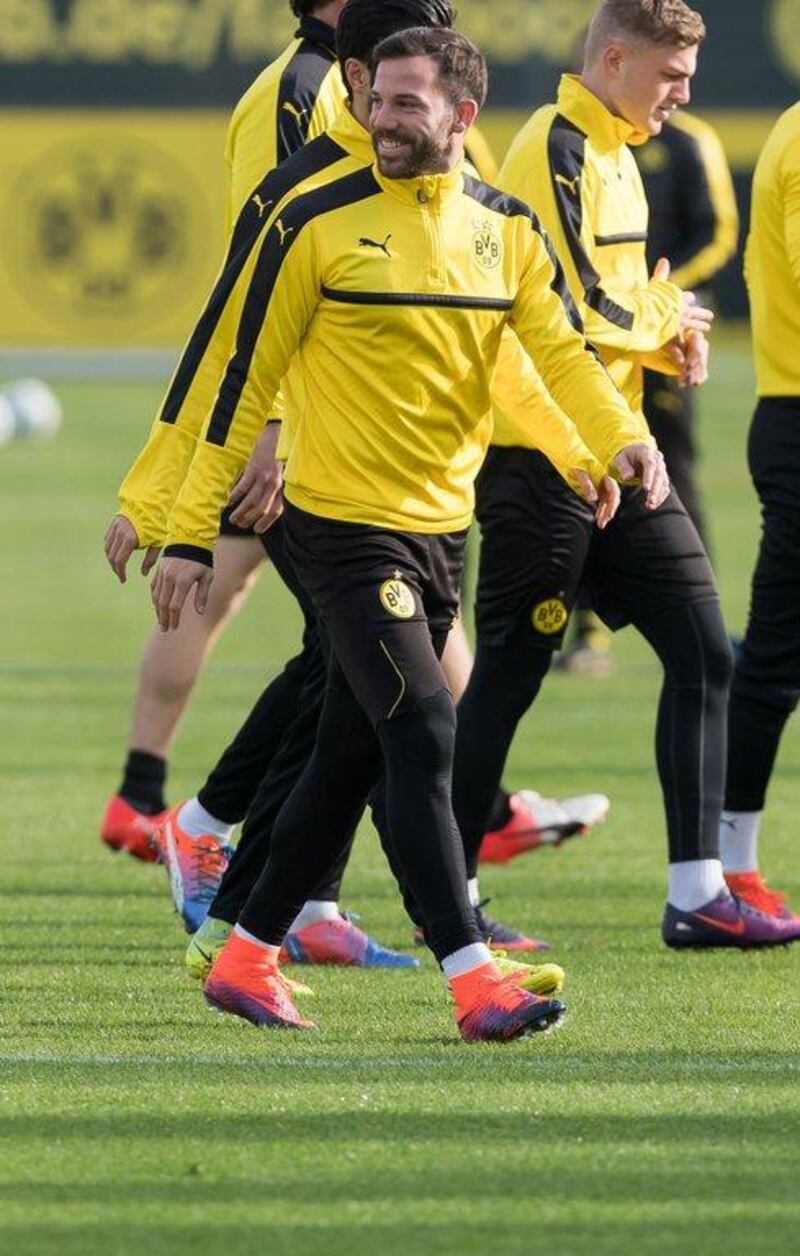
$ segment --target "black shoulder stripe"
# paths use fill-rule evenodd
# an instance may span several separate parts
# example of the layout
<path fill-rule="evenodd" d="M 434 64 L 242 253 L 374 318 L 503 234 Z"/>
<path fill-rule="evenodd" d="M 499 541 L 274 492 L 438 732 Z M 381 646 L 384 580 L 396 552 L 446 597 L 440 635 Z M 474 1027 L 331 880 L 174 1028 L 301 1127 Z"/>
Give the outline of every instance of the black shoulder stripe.
<path fill-rule="evenodd" d="M 508 217 L 515 217 L 522 216 L 534 220 L 535 216 L 529 206 L 521 200 L 505 193 L 471 176 L 464 175 L 464 193 L 486 208 Z"/>
<path fill-rule="evenodd" d="M 160 420 L 170 424 L 175 423 L 203 358 L 221 318 L 222 314 L 264 223 L 275 206 L 295 187 L 308 178 L 320 173 L 347 155 L 345 150 L 324 134 L 309 144 L 280 166 L 269 172 L 254 190 L 240 214 L 233 232 L 224 268 L 183 353 L 160 414 Z"/>
<path fill-rule="evenodd" d="M 561 224 L 589 306 L 610 322 L 629 332 L 633 325 L 633 315 L 608 297 L 600 285 L 600 277 L 580 241 L 583 222 L 581 183 L 583 177 L 586 135 L 560 113 L 553 120 L 548 139 L 548 157 L 552 184 Z"/>
<path fill-rule="evenodd" d="M 312 115 L 319 93 L 335 59 L 326 49 L 308 39 L 303 39 L 284 70 L 280 80 L 276 108 L 277 144 L 277 157 L 279 164 L 306 143 Z"/>
<path fill-rule="evenodd" d="M 370 168 L 365 168 L 300 196 L 290 204 L 271 228 L 264 239 L 244 304 L 235 351 L 227 367 L 212 413 L 206 438 L 209 443 L 221 446 L 226 443 L 235 412 L 251 368 L 256 346 L 283 263 L 305 226 L 316 218 L 381 193 Z"/>

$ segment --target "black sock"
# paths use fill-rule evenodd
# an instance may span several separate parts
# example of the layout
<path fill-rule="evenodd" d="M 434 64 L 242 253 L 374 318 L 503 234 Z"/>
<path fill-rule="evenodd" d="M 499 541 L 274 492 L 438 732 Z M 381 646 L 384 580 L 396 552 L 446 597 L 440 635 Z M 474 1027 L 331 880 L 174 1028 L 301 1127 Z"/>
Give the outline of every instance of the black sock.
<path fill-rule="evenodd" d="M 501 786 L 498 790 L 495 798 L 487 828 L 487 831 L 495 832 L 501 829 L 507 824 L 511 817 L 510 796 Z"/>
<path fill-rule="evenodd" d="M 132 807 L 146 815 L 154 815 L 166 809 L 164 790 L 167 768 L 166 759 L 140 750 L 131 750 L 128 754 L 119 793 Z"/>

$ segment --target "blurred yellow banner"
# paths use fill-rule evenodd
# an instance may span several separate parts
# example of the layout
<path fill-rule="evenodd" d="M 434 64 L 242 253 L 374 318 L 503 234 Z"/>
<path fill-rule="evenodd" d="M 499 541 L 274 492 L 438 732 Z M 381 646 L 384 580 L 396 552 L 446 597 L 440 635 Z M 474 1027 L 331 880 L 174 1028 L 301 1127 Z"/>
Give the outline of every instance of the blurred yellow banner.
<path fill-rule="evenodd" d="M 227 113 L 222 111 L 5 111 L 0 114 L 0 342 L 4 346 L 171 346 L 179 344 L 193 325 L 223 257 L 226 174 L 223 159 Z"/>

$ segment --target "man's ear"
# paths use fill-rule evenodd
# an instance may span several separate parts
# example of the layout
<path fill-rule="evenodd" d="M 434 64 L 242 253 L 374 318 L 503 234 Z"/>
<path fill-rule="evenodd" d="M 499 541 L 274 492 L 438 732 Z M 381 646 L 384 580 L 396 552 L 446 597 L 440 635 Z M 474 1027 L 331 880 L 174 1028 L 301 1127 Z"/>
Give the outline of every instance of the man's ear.
<path fill-rule="evenodd" d="M 452 129 L 453 133 L 462 134 L 468 131 L 476 120 L 479 112 L 479 108 L 477 102 L 471 99 L 461 101 L 456 107 L 454 121 Z"/>
<path fill-rule="evenodd" d="M 371 88 L 371 80 L 368 67 L 365 63 L 355 58 L 348 58 L 345 63 L 345 74 L 351 94 L 367 95 Z"/>
<path fill-rule="evenodd" d="M 623 66 L 626 56 L 626 50 L 623 44 L 616 42 L 612 42 L 603 50 L 602 57 L 604 68 L 606 73 L 614 77 L 618 77 Z"/>

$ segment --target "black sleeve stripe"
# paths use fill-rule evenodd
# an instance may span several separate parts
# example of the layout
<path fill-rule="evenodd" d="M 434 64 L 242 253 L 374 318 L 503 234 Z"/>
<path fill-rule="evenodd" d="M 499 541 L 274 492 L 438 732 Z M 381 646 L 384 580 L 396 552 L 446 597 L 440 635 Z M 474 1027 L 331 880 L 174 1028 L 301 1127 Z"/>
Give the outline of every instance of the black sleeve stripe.
<path fill-rule="evenodd" d="M 604 236 L 594 235 L 594 244 L 600 247 L 618 245 L 632 243 L 647 243 L 648 238 L 647 233 L 621 233 L 612 235 Z"/>
<path fill-rule="evenodd" d="M 334 59 L 328 51 L 307 39 L 303 39 L 284 70 L 280 81 L 276 105 L 277 153 L 278 163 L 284 161 L 306 143 L 313 111 L 324 82 L 333 65 Z"/>
<path fill-rule="evenodd" d="M 206 439 L 211 444 L 224 446 L 251 367 L 257 343 L 283 262 L 305 226 L 315 218 L 378 194 L 381 190 L 370 168 L 365 168 L 300 196 L 287 207 L 265 237 L 245 301 L 235 351 L 227 367 L 210 420 Z"/>
<path fill-rule="evenodd" d="M 324 134 L 302 149 L 286 162 L 267 174 L 254 190 L 240 214 L 234 229 L 224 267 L 182 356 L 161 411 L 160 421 L 174 425 L 185 401 L 202 359 L 208 348 L 223 312 L 266 219 L 274 208 L 292 189 L 308 178 L 320 173 L 346 156 L 346 151 Z"/>
<path fill-rule="evenodd" d="M 562 227 L 589 307 L 613 324 L 627 331 L 633 328 L 633 315 L 608 297 L 600 285 L 600 277 L 581 243 L 582 217 L 582 200 L 580 184 L 583 177 L 586 135 L 562 115 L 557 114 L 553 121 L 548 139 L 548 159 L 554 194 Z"/>

